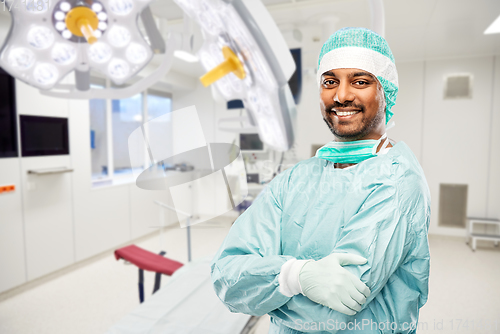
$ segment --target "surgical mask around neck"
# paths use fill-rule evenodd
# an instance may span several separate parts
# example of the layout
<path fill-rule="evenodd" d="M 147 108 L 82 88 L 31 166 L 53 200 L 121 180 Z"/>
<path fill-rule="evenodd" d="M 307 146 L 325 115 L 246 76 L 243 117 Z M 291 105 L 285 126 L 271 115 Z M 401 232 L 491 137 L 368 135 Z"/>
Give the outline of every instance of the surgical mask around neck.
<path fill-rule="evenodd" d="M 377 140 L 363 140 L 343 142 L 332 141 L 317 150 L 316 157 L 337 163 L 359 163 L 370 158 L 377 156 L 377 148 L 381 142 L 385 139 L 384 143 L 379 151 L 382 152 L 386 148 L 389 143 L 386 132 Z"/>

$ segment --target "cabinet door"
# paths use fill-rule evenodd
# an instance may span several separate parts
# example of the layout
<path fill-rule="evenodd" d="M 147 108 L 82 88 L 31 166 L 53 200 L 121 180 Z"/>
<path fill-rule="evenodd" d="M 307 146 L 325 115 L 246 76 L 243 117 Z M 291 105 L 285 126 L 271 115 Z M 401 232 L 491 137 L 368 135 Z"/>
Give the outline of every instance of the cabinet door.
<path fill-rule="evenodd" d="M 25 246 L 23 233 L 22 204 L 20 181 L 19 158 L 11 158 L 7 159 L 0 159 L 0 186 L 15 185 L 15 191 L 0 193 L 0 266 L 2 274 L 0 276 L 0 292 L 5 291 L 26 282 L 25 259 Z"/>
<path fill-rule="evenodd" d="M 29 170 L 63 167 L 71 167 L 69 156 L 52 156 L 50 157 L 42 157 L 22 158 L 21 176 L 23 180 L 23 198 L 26 244 L 28 280 L 34 279 L 74 263 L 74 248 L 72 206 L 71 173 L 40 175 L 27 174 Z"/>

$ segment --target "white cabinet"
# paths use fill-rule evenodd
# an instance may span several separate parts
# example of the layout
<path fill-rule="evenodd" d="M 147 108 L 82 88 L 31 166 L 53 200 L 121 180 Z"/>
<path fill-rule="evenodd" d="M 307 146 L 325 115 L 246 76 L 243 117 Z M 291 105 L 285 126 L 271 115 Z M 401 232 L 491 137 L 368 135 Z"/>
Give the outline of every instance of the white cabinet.
<path fill-rule="evenodd" d="M 0 194 L 0 266 L 2 274 L 0 276 L 0 293 L 23 283 L 26 281 L 25 258 L 25 247 L 23 231 L 22 206 L 20 179 L 19 158 L 9 158 L 7 159 L 0 159 L 0 186 L 15 185 L 15 191 Z"/>
<path fill-rule="evenodd" d="M 28 170 L 34 170 L 64 167 L 71 168 L 70 156 L 49 156 L 45 157 L 35 157 L 21 158 L 21 170 L 25 231 L 27 268 L 29 281 L 74 263 L 73 223 L 71 173 L 39 175 L 28 174 Z"/>

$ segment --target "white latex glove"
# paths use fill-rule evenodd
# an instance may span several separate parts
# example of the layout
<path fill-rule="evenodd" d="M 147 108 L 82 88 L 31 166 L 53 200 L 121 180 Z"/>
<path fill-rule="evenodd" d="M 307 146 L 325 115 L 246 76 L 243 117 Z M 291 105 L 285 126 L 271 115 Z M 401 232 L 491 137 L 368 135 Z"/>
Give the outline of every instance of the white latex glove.
<path fill-rule="evenodd" d="M 311 300 L 315 302 L 347 315 L 353 315 L 360 311 L 362 306 L 370 295 L 370 289 L 358 278 L 343 267 L 346 265 L 363 265 L 368 261 L 364 258 L 357 255 L 342 253 L 333 253 L 318 261 L 310 260 L 305 263 L 302 267 L 299 274 L 299 283 L 303 294 Z"/>

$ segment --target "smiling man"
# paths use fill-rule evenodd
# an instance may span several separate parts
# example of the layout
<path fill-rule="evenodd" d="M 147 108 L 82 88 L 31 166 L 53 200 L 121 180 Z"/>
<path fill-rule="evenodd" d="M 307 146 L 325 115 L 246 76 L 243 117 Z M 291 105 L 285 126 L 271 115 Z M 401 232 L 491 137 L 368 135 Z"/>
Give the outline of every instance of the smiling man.
<path fill-rule="evenodd" d="M 333 140 L 318 150 L 315 157 L 301 162 L 277 176 L 249 209 L 236 221 L 212 262 L 212 279 L 216 293 L 231 311 L 257 315 L 269 314 L 271 318 L 270 333 L 300 333 L 305 332 L 328 333 L 415 333 L 419 311 L 428 298 L 429 252 L 427 234 L 430 217 L 430 200 L 428 187 L 422 170 L 416 158 L 404 142 L 391 143 L 385 133 L 398 92 L 398 78 L 393 56 L 386 41 L 374 32 L 361 28 L 348 28 L 337 31 L 324 45 L 319 56 L 318 77 L 321 115 L 333 134 Z"/>

